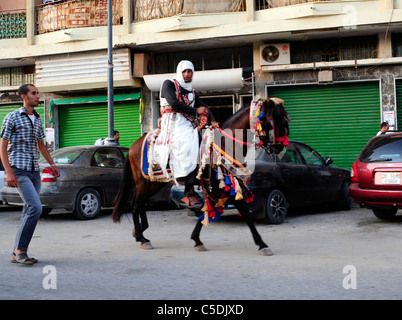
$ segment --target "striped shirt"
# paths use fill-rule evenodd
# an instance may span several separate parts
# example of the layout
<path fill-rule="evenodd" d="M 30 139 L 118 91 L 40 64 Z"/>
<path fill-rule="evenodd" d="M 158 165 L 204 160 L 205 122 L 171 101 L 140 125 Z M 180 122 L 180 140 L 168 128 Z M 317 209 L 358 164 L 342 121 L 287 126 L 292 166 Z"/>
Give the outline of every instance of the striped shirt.
<path fill-rule="evenodd" d="M 37 145 L 37 141 L 42 139 L 45 137 L 42 125 L 42 120 L 38 113 L 34 110 L 35 120 L 33 124 L 24 107 L 7 114 L 3 121 L 1 132 L 1 138 L 9 140 L 8 151 L 10 166 L 20 168 L 18 169 L 29 171 L 38 171 L 39 167 L 38 163 L 40 155 Z"/>

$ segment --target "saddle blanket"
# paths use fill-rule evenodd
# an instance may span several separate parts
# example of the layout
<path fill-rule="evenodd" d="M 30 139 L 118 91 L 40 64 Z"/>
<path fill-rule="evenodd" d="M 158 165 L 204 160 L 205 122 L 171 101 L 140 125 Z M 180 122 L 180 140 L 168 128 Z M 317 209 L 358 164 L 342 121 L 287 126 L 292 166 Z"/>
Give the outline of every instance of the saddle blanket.
<path fill-rule="evenodd" d="M 147 179 L 151 181 L 160 182 L 170 182 L 174 181 L 170 168 L 167 168 L 168 177 L 164 174 L 159 165 L 152 165 L 153 152 L 153 148 L 155 140 L 158 135 L 160 131 L 159 129 L 154 129 L 147 134 L 143 142 L 141 150 L 142 161 L 141 162 L 141 169 L 143 176 Z"/>

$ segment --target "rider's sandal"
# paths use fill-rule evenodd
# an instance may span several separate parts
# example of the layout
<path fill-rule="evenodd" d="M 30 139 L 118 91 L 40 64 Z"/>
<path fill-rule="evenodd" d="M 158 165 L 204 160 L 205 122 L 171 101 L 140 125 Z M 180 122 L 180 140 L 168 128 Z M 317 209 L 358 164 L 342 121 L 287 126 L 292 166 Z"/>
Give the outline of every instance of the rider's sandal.
<path fill-rule="evenodd" d="M 17 254 L 13 253 L 11 255 L 11 262 L 14 263 L 20 263 L 24 265 L 32 265 L 38 262 L 38 260 L 34 258 L 30 258 L 26 253 L 22 253 L 15 255 Z"/>
<path fill-rule="evenodd" d="M 201 206 L 201 202 L 200 201 L 196 195 L 193 195 L 191 196 L 188 197 L 189 204 L 188 202 L 188 207 L 191 209 L 199 208 Z"/>

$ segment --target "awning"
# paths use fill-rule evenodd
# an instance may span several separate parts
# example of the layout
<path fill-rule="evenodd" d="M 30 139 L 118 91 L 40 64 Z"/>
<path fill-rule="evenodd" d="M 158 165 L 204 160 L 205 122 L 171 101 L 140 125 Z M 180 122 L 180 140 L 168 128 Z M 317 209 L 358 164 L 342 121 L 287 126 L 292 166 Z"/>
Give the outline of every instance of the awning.
<path fill-rule="evenodd" d="M 235 69 L 223 69 L 203 71 L 194 71 L 194 78 L 192 82 L 192 85 L 195 90 L 214 90 L 233 89 L 237 89 L 241 88 L 243 83 L 242 76 L 243 68 L 237 68 Z M 167 79 L 172 79 L 175 75 L 176 74 L 172 73 L 167 74 L 143 75 L 145 83 L 150 90 L 156 92 L 160 91 L 161 86 L 163 82 Z"/>
<path fill-rule="evenodd" d="M 53 118 L 51 114 L 52 107 L 55 105 L 67 105 L 76 104 L 95 103 L 108 102 L 108 97 L 106 96 L 96 96 L 94 97 L 75 98 L 61 99 L 56 99 L 51 101 L 49 107 L 49 122 L 51 123 L 53 122 Z M 114 102 L 124 101 L 137 100 L 141 99 L 141 94 L 139 93 L 135 93 L 137 94 L 130 94 L 114 95 Z"/>

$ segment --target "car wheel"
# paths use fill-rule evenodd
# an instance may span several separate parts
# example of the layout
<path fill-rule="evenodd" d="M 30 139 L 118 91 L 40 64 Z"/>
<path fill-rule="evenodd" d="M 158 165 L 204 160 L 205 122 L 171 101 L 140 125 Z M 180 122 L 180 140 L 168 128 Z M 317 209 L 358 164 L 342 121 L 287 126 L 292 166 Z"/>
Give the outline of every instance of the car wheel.
<path fill-rule="evenodd" d="M 267 198 L 265 209 L 265 221 L 269 223 L 277 224 L 281 224 L 285 220 L 287 213 L 287 201 L 285 195 L 279 190 L 272 190 Z"/>
<path fill-rule="evenodd" d="M 375 216 L 380 219 L 389 219 L 393 218 L 396 214 L 398 210 L 398 208 L 372 208 L 372 210 Z"/>
<path fill-rule="evenodd" d="M 73 212 L 76 217 L 81 220 L 86 220 L 93 219 L 100 214 L 101 206 L 101 198 L 99 192 L 92 188 L 85 188 L 78 193 L 76 200 L 74 212 Z"/>

